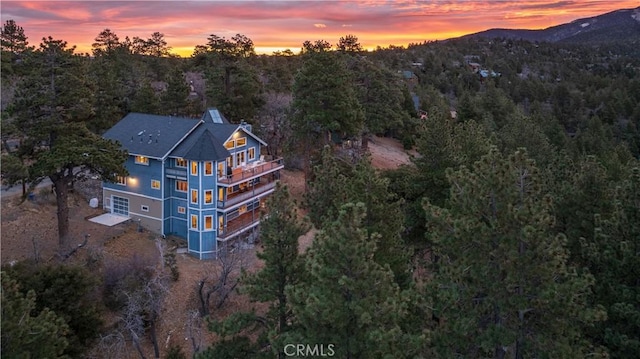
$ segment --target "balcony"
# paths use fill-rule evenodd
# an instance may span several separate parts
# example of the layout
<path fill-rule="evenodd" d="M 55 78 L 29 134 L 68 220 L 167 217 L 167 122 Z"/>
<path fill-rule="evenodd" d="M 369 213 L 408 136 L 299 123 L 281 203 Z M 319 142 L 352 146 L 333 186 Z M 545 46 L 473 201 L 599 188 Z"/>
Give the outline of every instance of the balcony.
<path fill-rule="evenodd" d="M 232 220 L 229 220 L 224 227 L 218 234 L 218 241 L 227 241 L 257 226 L 260 222 L 260 209 L 254 209 L 256 210 L 249 211 L 239 216 Z"/>
<path fill-rule="evenodd" d="M 170 167 L 165 169 L 165 175 L 167 178 L 171 178 L 181 180 L 187 180 L 187 170 L 186 168 L 178 167 Z"/>
<path fill-rule="evenodd" d="M 282 157 L 275 160 L 266 162 L 258 161 L 242 166 L 236 168 L 232 170 L 232 174 L 219 178 L 218 183 L 222 185 L 232 185 L 272 172 L 279 170 L 284 168 L 284 163 Z"/>
<path fill-rule="evenodd" d="M 250 199 L 258 197 L 273 190 L 276 185 L 276 181 L 268 179 L 261 179 L 260 182 L 256 184 L 248 190 L 244 192 L 236 193 L 228 195 L 226 200 L 217 202 L 217 207 L 221 209 L 225 209 L 242 202 Z"/>

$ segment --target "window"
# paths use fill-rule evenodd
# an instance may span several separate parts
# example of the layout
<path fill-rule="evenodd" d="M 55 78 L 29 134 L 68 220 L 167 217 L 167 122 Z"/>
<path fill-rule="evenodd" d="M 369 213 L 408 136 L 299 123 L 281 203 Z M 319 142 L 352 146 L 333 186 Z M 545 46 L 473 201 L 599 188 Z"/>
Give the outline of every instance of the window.
<path fill-rule="evenodd" d="M 245 152 L 243 151 L 236 153 L 236 165 L 241 165 L 245 163 Z"/>
<path fill-rule="evenodd" d="M 204 222 L 205 230 L 209 230 L 213 229 L 213 217 L 209 215 L 204 217 Z"/>
<path fill-rule="evenodd" d="M 194 204 L 198 203 L 198 190 L 194 189 L 192 189 L 191 192 L 191 203 L 195 203 Z"/>
<path fill-rule="evenodd" d="M 255 159 L 255 147 L 252 147 L 248 149 L 248 160 L 250 161 Z"/>
<path fill-rule="evenodd" d="M 187 160 L 186 160 L 182 158 L 176 158 L 175 162 L 175 166 L 177 167 L 181 167 L 186 168 L 187 166 Z"/>
<path fill-rule="evenodd" d="M 231 140 L 227 141 L 224 145 L 226 147 L 224 148 L 231 149 L 235 148 L 235 140 Z"/>
<path fill-rule="evenodd" d="M 135 163 L 137 164 L 148 165 L 149 163 L 149 158 L 142 156 L 136 156 L 135 159 Z"/>
<path fill-rule="evenodd" d="M 187 192 L 187 183 L 186 181 L 182 181 L 178 180 L 177 182 L 176 180 L 176 191 L 181 192 Z"/>
<path fill-rule="evenodd" d="M 199 175 L 198 174 L 198 163 L 195 161 L 191 161 L 191 174 L 195 176 Z"/>
<path fill-rule="evenodd" d="M 205 171 L 205 175 L 211 176 L 212 174 L 213 176 L 213 163 L 210 161 L 206 161 L 204 164 Z"/>
<path fill-rule="evenodd" d="M 154 189 L 160 189 L 160 181 L 156 180 L 151 180 L 151 187 Z"/>
<path fill-rule="evenodd" d="M 116 182 L 117 184 L 125 186 L 126 184 L 126 177 L 124 176 L 116 176 Z"/>
<path fill-rule="evenodd" d="M 149 206 L 145 205 L 141 205 L 141 211 L 145 212 L 149 212 Z"/>
<path fill-rule="evenodd" d="M 177 208 L 177 212 L 180 214 L 185 214 L 186 212 L 186 211 L 185 207 L 179 206 Z"/>
<path fill-rule="evenodd" d="M 218 176 L 221 177 L 225 176 L 226 175 L 225 168 L 225 163 L 223 162 L 218 162 Z"/>
<path fill-rule="evenodd" d="M 226 160 L 227 166 L 227 167 L 232 168 L 233 166 L 233 158 L 231 155 L 229 158 L 228 156 Z"/>
<path fill-rule="evenodd" d="M 236 147 L 238 147 L 245 146 L 246 144 L 246 139 L 247 138 L 244 137 L 236 139 Z"/>
<path fill-rule="evenodd" d="M 204 193 L 205 200 L 204 198 L 205 204 L 209 204 L 213 203 L 213 191 L 211 190 L 206 190 Z"/>
<path fill-rule="evenodd" d="M 191 215 L 191 228 L 194 229 L 198 229 L 198 216 L 196 215 Z"/>

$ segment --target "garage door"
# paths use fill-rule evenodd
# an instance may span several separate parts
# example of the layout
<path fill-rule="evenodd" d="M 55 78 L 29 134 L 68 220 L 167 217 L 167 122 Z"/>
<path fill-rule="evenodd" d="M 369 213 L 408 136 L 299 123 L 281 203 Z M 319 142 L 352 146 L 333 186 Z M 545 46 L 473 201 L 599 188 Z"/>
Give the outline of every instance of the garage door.
<path fill-rule="evenodd" d="M 124 216 L 129 216 L 129 202 L 128 198 L 119 197 L 117 196 L 113 196 L 112 203 L 112 213 Z"/>

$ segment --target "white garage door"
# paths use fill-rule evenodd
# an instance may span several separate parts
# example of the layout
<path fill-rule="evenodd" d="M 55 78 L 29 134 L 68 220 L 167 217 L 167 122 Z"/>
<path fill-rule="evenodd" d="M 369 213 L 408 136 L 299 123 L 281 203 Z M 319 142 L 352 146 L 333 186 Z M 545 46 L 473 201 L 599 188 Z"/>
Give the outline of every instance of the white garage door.
<path fill-rule="evenodd" d="M 129 216 L 129 202 L 128 198 L 119 197 L 117 196 L 113 196 L 112 203 L 112 213 L 124 216 Z"/>

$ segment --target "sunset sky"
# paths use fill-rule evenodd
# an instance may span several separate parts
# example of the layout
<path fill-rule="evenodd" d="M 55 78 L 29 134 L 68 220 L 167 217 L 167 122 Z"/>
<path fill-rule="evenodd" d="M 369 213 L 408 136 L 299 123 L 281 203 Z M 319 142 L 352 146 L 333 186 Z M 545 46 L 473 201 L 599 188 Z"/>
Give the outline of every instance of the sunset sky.
<path fill-rule="evenodd" d="M 11 19 L 23 27 L 31 45 L 38 45 L 42 37 L 51 36 L 77 46 L 76 52 L 89 52 L 96 36 L 107 27 L 123 40 L 125 36 L 147 38 L 155 31 L 163 33 L 173 53 L 188 57 L 197 44 L 206 44 L 208 36 L 212 34 L 228 38 L 240 33 L 253 40 L 257 52 L 270 54 L 274 51 L 288 48 L 297 53 L 305 40 L 326 40 L 334 45 L 342 35 L 355 34 L 366 49 L 394 45 L 403 46 L 428 40 L 440 40 L 497 27 L 539 29 L 619 9 L 639 7 L 640 1 L 579 0 L 553 1 L 514 1 L 492 0 L 478 1 L 454 0 L 392 0 L 332 1 L 82 1 L 18 1 L 2 0 L 0 11 L 1 22 Z"/>

